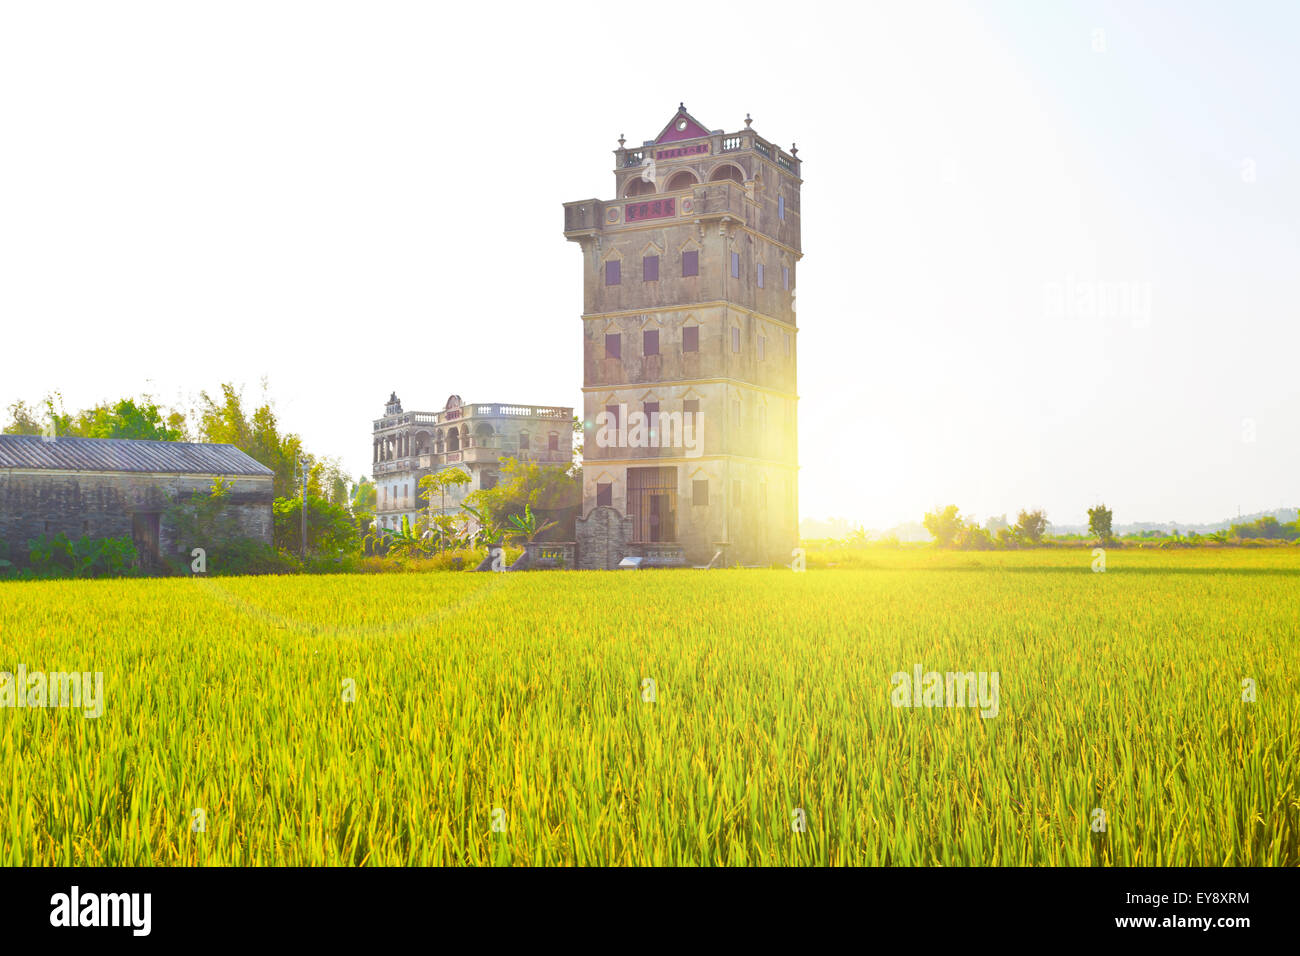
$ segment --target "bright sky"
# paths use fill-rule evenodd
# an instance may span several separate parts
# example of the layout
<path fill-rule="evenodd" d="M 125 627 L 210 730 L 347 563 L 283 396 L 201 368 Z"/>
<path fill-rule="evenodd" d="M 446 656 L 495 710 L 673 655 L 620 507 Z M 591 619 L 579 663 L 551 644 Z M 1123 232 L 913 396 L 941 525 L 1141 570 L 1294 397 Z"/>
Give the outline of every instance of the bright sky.
<path fill-rule="evenodd" d="M 801 514 L 888 526 L 950 501 L 980 518 L 1040 505 L 1056 523 L 1080 523 L 1099 497 L 1117 520 L 1206 521 L 1300 501 L 1300 106 L 1300 6 L 1290 3 L 691 3 L 686 17 L 635 4 L 262 3 L 4 3 L 0 17 L 0 405 L 61 389 L 69 409 L 145 390 L 172 404 L 234 379 L 255 399 L 266 376 L 283 423 L 357 474 L 369 471 L 371 422 L 394 389 L 409 409 L 439 409 L 446 398 L 581 406 L 580 251 L 562 238 L 562 202 L 612 195 L 615 140 L 653 138 L 681 100 L 709 128 L 739 129 L 748 110 L 758 133 L 801 152 L 804 255 L 798 280 Z"/>

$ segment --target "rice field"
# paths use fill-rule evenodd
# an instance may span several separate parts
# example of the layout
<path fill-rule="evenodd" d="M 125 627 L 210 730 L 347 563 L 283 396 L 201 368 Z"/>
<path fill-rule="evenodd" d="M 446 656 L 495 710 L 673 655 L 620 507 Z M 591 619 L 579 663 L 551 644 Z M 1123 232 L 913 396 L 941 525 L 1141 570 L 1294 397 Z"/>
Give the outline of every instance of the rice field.
<path fill-rule="evenodd" d="M 851 561 L 810 553 L 808 571 L 764 570 L 385 575 L 6 583 L 0 586 L 0 672 L 103 672 L 102 717 L 70 707 L 0 708 L 0 861 L 10 865 L 1165 865 L 1300 866 L 1300 549 L 1291 549 L 1108 553 L 1106 573 L 1093 573 L 1088 550 L 977 554 L 863 550 Z M 996 717 L 970 706 L 900 706 L 896 676 L 920 672 L 997 674 Z"/>

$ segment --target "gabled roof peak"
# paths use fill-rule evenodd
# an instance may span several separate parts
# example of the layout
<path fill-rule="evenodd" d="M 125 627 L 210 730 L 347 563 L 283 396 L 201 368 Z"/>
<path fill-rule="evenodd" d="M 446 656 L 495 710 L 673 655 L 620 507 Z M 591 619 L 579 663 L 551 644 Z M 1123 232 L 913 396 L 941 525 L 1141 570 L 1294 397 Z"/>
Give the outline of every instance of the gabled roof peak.
<path fill-rule="evenodd" d="M 676 113 L 653 142 L 657 145 L 663 143 L 696 138 L 709 135 L 709 130 L 689 113 L 682 102 Z"/>

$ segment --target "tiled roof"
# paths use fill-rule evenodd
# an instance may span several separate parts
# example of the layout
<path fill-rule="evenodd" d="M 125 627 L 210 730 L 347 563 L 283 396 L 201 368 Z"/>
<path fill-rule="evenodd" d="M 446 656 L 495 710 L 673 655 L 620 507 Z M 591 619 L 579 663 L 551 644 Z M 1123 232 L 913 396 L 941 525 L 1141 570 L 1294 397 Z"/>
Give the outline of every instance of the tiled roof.
<path fill-rule="evenodd" d="M 274 472 L 231 444 L 209 444 L 127 439 L 101 439 L 70 437 L 47 438 L 40 436 L 0 435 L 0 469 L 62 470 L 86 472 L 125 472 L 257 476 L 272 477 Z"/>

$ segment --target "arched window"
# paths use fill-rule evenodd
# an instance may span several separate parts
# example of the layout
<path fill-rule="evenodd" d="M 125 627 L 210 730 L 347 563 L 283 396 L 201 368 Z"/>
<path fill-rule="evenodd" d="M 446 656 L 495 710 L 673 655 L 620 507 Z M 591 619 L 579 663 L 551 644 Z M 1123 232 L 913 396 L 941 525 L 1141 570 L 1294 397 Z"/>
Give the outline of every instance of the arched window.
<path fill-rule="evenodd" d="M 698 183 L 698 179 L 693 172 L 686 170 L 681 170 L 671 176 L 666 185 L 666 189 L 670 191 L 688 188 Z"/>
<path fill-rule="evenodd" d="M 728 181 L 727 180 L 739 183 L 743 183 L 743 175 L 740 169 L 733 165 L 729 164 L 725 164 L 715 169 L 710 176 L 710 182 Z"/>
<path fill-rule="evenodd" d="M 629 197 L 652 194 L 656 193 L 656 188 L 654 183 L 637 176 L 629 180 L 625 187 L 624 196 Z"/>

